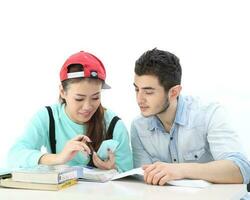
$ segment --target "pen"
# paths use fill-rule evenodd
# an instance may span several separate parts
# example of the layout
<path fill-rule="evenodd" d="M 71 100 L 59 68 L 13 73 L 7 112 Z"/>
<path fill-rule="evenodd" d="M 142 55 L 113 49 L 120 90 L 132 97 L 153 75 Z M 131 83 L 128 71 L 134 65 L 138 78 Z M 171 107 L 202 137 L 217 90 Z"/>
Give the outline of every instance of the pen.
<path fill-rule="evenodd" d="M 86 142 L 86 143 L 90 149 L 91 150 L 91 154 L 93 154 L 95 151 L 92 145 L 92 142 Z"/>
<path fill-rule="evenodd" d="M 85 168 L 89 169 L 93 169 L 95 167 L 89 166 L 91 165 L 86 165 Z"/>

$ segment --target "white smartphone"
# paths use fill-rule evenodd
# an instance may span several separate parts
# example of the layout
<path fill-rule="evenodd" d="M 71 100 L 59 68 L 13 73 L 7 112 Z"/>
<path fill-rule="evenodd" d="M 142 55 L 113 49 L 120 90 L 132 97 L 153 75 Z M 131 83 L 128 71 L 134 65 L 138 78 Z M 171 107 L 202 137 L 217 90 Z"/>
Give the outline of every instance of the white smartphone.
<path fill-rule="evenodd" d="M 108 158 L 108 149 L 109 149 L 114 153 L 119 143 L 118 141 L 111 139 L 109 140 L 104 140 L 99 148 L 97 152 L 97 155 L 103 160 L 109 159 Z"/>

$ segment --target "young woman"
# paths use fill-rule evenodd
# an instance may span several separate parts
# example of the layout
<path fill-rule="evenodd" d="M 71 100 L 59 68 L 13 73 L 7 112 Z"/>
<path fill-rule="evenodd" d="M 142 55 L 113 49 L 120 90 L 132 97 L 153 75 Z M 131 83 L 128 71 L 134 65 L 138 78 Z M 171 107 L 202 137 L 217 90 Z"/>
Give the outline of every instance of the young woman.
<path fill-rule="evenodd" d="M 106 73 L 103 63 L 97 57 L 87 52 L 82 51 L 69 57 L 61 68 L 60 75 L 61 84 L 60 87 L 60 102 L 51 106 L 55 130 L 55 153 L 51 145 L 51 137 L 50 133 L 51 123 L 48 111 L 45 107 L 36 113 L 28 125 L 23 135 L 9 151 L 8 162 L 11 167 L 31 167 L 40 164 L 54 165 L 58 164 L 79 165 L 83 166 L 90 164 L 101 169 L 111 169 L 116 168 L 120 172 L 132 169 L 133 165 L 127 129 L 122 121 L 118 120 L 114 127 L 111 137 L 107 135 L 107 131 L 110 125 L 111 120 L 115 117 L 115 113 L 101 106 L 101 89 L 111 88 L 105 83 Z M 43 146 L 47 149 L 47 153 L 40 152 Z M 98 157 L 102 154 L 107 156 L 105 159 Z M 97 151 L 101 145 L 105 147 Z M 115 145 L 116 149 L 111 150 Z"/>

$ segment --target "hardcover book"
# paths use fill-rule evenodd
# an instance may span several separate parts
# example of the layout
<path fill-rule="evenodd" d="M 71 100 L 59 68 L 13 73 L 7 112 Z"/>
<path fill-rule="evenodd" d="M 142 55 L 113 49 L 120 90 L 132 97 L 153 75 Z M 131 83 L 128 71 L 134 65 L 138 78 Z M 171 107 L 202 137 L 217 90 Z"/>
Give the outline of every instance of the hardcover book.
<path fill-rule="evenodd" d="M 0 185 L 1 187 L 12 188 L 26 189 L 37 190 L 50 190 L 54 191 L 66 188 L 76 184 L 77 182 L 77 180 L 75 179 L 71 179 L 59 184 L 54 184 L 36 183 L 24 182 L 14 181 L 10 178 L 5 178 L 7 179 L 1 179 L 0 181 Z"/>
<path fill-rule="evenodd" d="M 67 180 L 73 179 L 77 179 L 78 177 L 82 177 L 83 172 L 81 167 L 72 167 L 65 165 L 56 165 L 52 166 L 48 165 L 38 165 L 37 167 L 33 168 L 21 168 L 13 171 L 12 174 L 12 180 L 15 181 L 23 182 L 40 183 L 55 184 L 62 183 Z"/>

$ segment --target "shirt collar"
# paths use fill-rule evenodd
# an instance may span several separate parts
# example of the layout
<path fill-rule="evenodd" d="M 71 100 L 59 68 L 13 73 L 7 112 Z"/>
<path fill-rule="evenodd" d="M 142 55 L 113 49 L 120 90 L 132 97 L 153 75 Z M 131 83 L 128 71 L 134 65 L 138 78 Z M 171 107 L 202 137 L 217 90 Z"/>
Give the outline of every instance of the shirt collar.
<path fill-rule="evenodd" d="M 183 96 L 180 95 L 178 99 L 177 108 L 175 119 L 174 123 L 176 123 L 182 125 L 186 125 L 187 121 L 187 103 L 183 97 Z"/>
<path fill-rule="evenodd" d="M 158 129 L 163 132 L 165 132 L 164 128 L 161 122 L 157 116 L 156 115 L 151 117 L 150 118 L 150 123 L 148 123 L 148 129 L 151 131 L 155 130 L 153 129 Z"/>

